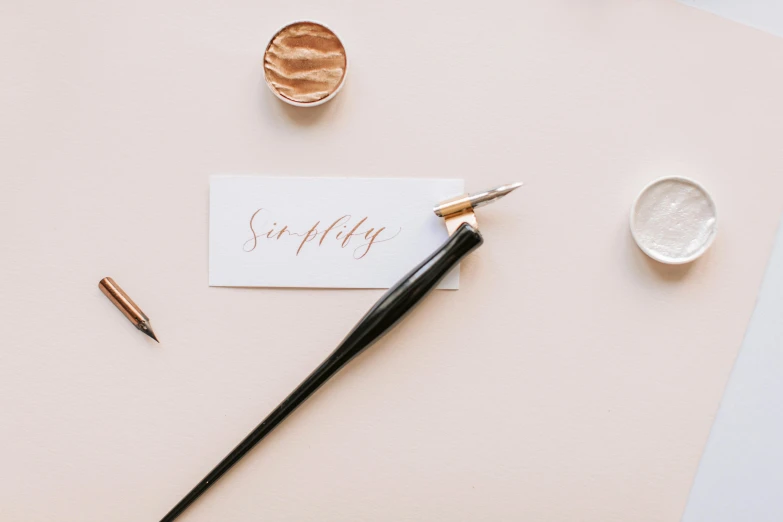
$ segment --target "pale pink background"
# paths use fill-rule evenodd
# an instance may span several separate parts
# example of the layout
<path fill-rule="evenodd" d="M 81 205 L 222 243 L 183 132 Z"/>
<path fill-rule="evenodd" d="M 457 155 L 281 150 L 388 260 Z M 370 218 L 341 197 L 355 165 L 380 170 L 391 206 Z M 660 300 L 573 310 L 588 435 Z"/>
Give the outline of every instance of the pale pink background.
<path fill-rule="evenodd" d="M 676 522 L 681 515 L 714 414 L 749 318 L 783 202 L 783 39 L 665 0 L 432 1 L 139 1 L 129 2 L 5 0 L 0 8 L 0 211 L 2 348 L 0 352 L 0 519 L 25 522 L 156 521 L 327 354 L 382 292 L 228 289 L 207 287 L 207 176 L 219 172 L 336 176 L 463 176 L 474 190 L 520 178 L 527 187 L 480 215 L 487 244 L 464 264 L 461 291 L 436 293 L 398 329 L 341 373 L 183 516 L 182 521 L 501 521 Z M 648 260 L 632 244 L 627 224 L 629 206 L 640 187 L 667 173 L 693 176 L 711 190 L 720 210 L 719 237 L 708 255 L 690 267 L 669 269 Z M 265 43 L 280 25 L 302 17 L 325 21 L 345 39 L 351 68 L 345 89 L 335 100 L 315 110 L 287 108 L 266 91 L 260 62 Z M 96 287 L 105 274 L 116 278 L 152 318 L 164 344 L 153 345 L 131 327 Z"/>

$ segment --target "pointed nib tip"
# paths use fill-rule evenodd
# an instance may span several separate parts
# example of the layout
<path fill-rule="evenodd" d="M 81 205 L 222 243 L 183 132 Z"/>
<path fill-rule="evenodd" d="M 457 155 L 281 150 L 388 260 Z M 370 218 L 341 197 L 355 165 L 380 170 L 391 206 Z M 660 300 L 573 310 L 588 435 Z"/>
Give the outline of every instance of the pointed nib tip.
<path fill-rule="evenodd" d="M 506 194 L 524 185 L 523 184 L 522 182 L 516 182 L 498 188 L 497 190 L 500 191 L 505 192 Z"/>
<path fill-rule="evenodd" d="M 139 329 L 145 334 L 157 342 L 160 343 L 160 342 L 156 335 L 149 324 L 145 324 L 140 328 Z"/>

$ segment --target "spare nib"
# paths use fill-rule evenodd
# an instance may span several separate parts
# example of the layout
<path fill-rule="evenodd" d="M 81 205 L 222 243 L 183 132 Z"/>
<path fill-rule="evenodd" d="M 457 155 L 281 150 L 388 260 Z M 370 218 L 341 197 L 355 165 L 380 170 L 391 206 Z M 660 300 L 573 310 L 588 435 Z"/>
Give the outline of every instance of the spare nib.
<path fill-rule="evenodd" d="M 159 343 L 159 341 L 150 325 L 149 321 L 139 322 L 138 329 Z"/>
<path fill-rule="evenodd" d="M 151 327 L 149 319 L 133 301 L 119 286 L 111 277 L 106 277 L 99 282 L 99 288 L 109 299 L 126 317 L 137 329 L 156 341 L 160 342 Z"/>

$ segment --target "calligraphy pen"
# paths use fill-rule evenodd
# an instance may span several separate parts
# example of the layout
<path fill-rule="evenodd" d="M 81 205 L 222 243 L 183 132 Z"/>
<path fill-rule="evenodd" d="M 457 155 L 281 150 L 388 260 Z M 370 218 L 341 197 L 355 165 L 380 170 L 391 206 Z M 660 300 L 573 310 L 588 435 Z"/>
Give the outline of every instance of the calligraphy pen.
<path fill-rule="evenodd" d="M 402 319 L 467 255 L 483 243 L 474 212 L 475 208 L 494 202 L 522 185 L 515 183 L 479 193 L 463 195 L 441 203 L 434 208 L 435 214 L 444 219 L 450 238 L 437 250 L 392 287 L 364 316 L 336 349 L 319 366 L 168 513 L 160 521 L 171 522 L 176 518 L 247 453 L 322 385 L 352 359 L 379 339 Z"/>

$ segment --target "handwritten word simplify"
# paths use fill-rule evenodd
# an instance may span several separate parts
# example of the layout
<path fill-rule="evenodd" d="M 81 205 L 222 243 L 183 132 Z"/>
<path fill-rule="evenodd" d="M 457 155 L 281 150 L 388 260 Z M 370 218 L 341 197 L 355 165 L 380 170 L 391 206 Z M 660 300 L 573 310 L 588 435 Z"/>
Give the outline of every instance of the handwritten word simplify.
<path fill-rule="evenodd" d="M 369 226 L 367 216 L 359 219 L 352 225 L 353 217 L 349 214 L 343 215 L 324 228 L 319 229 L 323 221 L 319 220 L 305 232 L 293 230 L 287 225 L 279 226 L 275 221 L 270 228 L 264 232 L 258 233 L 256 229 L 258 215 L 266 209 L 260 208 L 253 213 L 249 221 L 249 227 L 253 237 L 249 239 L 243 245 L 244 252 L 252 252 L 259 246 L 259 242 L 269 240 L 276 242 L 293 236 L 301 239 L 296 250 L 296 257 L 300 254 L 307 244 L 317 241 L 315 248 L 321 247 L 326 241 L 339 242 L 341 248 L 347 248 L 353 239 L 365 242 L 353 248 L 353 257 L 358 260 L 364 258 L 375 244 L 385 242 L 395 238 L 402 231 L 401 227 L 397 232 L 392 234 L 384 226 L 364 228 Z M 266 228 L 262 223 L 261 227 Z"/>

